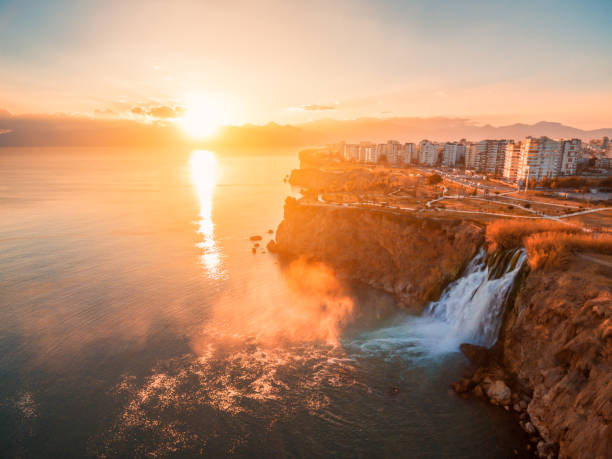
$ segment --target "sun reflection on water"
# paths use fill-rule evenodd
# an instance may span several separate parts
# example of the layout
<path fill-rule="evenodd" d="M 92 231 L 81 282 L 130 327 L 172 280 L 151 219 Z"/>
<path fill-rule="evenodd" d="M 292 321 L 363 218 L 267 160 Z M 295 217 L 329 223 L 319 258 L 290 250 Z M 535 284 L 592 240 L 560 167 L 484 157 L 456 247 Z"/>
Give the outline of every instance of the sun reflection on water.
<path fill-rule="evenodd" d="M 190 161 L 190 166 L 191 178 L 198 195 L 200 206 L 200 217 L 198 223 L 198 232 L 202 237 L 202 241 L 198 243 L 198 247 L 203 250 L 200 261 L 207 271 L 210 278 L 217 278 L 221 277 L 223 273 L 220 254 L 214 238 L 214 224 L 212 220 L 212 201 L 217 179 L 217 159 L 211 151 L 197 150 L 192 153 Z"/>

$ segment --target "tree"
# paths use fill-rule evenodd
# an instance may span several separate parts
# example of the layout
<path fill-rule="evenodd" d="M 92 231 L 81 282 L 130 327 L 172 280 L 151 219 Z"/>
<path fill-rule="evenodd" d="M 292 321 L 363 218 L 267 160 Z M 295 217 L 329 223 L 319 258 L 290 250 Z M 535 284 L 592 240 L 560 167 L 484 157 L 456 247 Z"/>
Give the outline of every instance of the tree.
<path fill-rule="evenodd" d="M 434 185 L 442 182 L 443 181 L 442 177 L 438 174 L 432 174 L 427 177 L 427 184 Z"/>

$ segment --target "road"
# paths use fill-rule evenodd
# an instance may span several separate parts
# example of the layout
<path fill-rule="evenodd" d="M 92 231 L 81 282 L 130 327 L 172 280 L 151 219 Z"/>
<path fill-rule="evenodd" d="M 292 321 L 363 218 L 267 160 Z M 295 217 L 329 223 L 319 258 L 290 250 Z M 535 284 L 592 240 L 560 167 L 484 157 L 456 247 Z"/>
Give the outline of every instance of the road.
<path fill-rule="evenodd" d="M 562 219 L 585 214 L 612 210 L 612 207 L 589 209 L 559 216 L 548 215 L 537 212 L 519 205 L 513 205 L 530 212 L 537 214 L 533 216 L 519 215 L 515 215 L 493 212 L 470 210 L 446 209 L 436 209 L 440 212 L 447 212 L 469 214 L 477 214 L 489 216 L 512 218 L 535 219 L 546 219 L 560 222 L 566 224 Z M 405 214 L 407 212 L 416 212 L 420 210 L 409 207 L 397 206 L 393 206 L 386 204 L 380 204 L 372 202 L 348 203 L 337 203 L 324 201 L 319 195 L 316 203 L 299 203 L 303 205 L 324 207 L 345 208 L 356 208 L 360 209 L 377 207 L 377 210 L 397 215 Z M 484 200 L 483 198 L 451 196 L 443 196 L 427 202 L 425 206 L 430 207 L 431 203 L 447 199 L 471 199 Z M 485 201 L 508 205 L 508 203 L 497 201 L 491 199 Z"/>

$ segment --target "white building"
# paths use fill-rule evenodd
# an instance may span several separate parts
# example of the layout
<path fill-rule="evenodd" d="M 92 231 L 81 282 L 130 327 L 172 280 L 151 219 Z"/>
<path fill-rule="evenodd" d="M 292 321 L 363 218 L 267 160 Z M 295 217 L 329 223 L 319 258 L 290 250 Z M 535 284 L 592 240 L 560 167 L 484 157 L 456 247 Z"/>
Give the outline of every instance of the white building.
<path fill-rule="evenodd" d="M 416 159 L 416 147 L 414 143 L 405 143 L 401 151 L 400 156 L 400 161 L 404 163 L 409 164 L 414 160 L 412 159 Z"/>
<path fill-rule="evenodd" d="M 402 146 L 400 142 L 395 140 L 389 140 L 386 145 L 385 152 L 387 159 L 388 163 L 394 164 L 398 163 L 400 159 L 400 154 Z"/>
<path fill-rule="evenodd" d="M 371 145 L 365 148 L 365 161 L 369 163 L 376 163 L 378 162 L 378 158 L 377 149 L 376 145 Z"/>
<path fill-rule="evenodd" d="M 466 168 L 474 170 L 478 172 L 496 175 L 501 175 L 504 169 L 505 161 L 505 151 L 508 140 L 501 140 L 485 139 L 471 145 L 466 155 Z"/>
<path fill-rule="evenodd" d="M 419 144 L 419 163 L 423 165 L 432 166 L 436 164 L 438 160 L 438 149 L 437 145 L 427 140 L 422 140 Z"/>
<path fill-rule="evenodd" d="M 374 145 L 371 142 L 367 141 L 361 141 L 359 144 L 359 154 L 358 161 L 361 162 L 366 162 L 367 160 L 367 156 L 366 149 Z"/>
<path fill-rule="evenodd" d="M 455 165 L 459 162 L 465 157 L 466 151 L 466 145 L 459 143 L 451 142 L 445 144 L 442 151 L 442 165 L 444 166 L 451 167 Z"/>
<path fill-rule="evenodd" d="M 528 137 L 521 143 L 520 156 L 517 172 L 517 180 L 524 182 L 533 179 L 538 181 L 545 177 L 551 178 L 556 176 L 559 168 L 560 148 L 560 142 L 551 139 L 547 137 L 533 138 L 535 137 Z"/>
<path fill-rule="evenodd" d="M 503 173 L 504 177 L 510 181 L 515 182 L 517 178 L 518 168 L 519 163 L 520 159 L 521 147 L 521 142 L 508 142 L 506 146 L 505 155 L 505 159 Z"/>
<path fill-rule="evenodd" d="M 359 161 L 359 145 L 355 144 L 345 144 L 344 147 L 343 155 L 343 159 L 346 161 Z"/>
<path fill-rule="evenodd" d="M 582 147 L 582 141 L 579 139 L 574 138 L 574 139 L 560 139 L 559 156 L 556 169 L 556 175 L 564 176 L 571 175 L 575 175 L 576 171 L 577 163 Z"/>

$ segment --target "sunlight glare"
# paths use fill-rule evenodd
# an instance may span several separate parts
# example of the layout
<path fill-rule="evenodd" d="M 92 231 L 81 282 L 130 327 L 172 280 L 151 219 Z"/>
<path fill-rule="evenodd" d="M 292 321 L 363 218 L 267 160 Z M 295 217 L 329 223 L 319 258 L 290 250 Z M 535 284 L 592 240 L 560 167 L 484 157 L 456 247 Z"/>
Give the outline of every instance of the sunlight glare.
<path fill-rule="evenodd" d="M 200 218 L 198 222 L 198 232 L 204 239 L 197 245 L 202 250 L 201 263 L 207 270 L 210 277 L 215 278 L 219 278 L 222 273 L 220 264 L 221 260 L 219 252 L 214 237 L 214 224 L 212 220 L 212 200 L 217 178 L 217 159 L 211 151 L 197 150 L 192 153 L 190 164 L 191 179 L 195 186 L 198 195 L 200 206 Z"/>
<path fill-rule="evenodd" d="M 224 121 L 225 116 L 222 103 L 216 103 L 210 98 L 206 99 L 195 97 L 188 103 L 185 113 L 179 120 L 180 125 L 187 134 L 193 138 L 198 139 L 206 138 L 212 136 L 219 128 Z"/>

